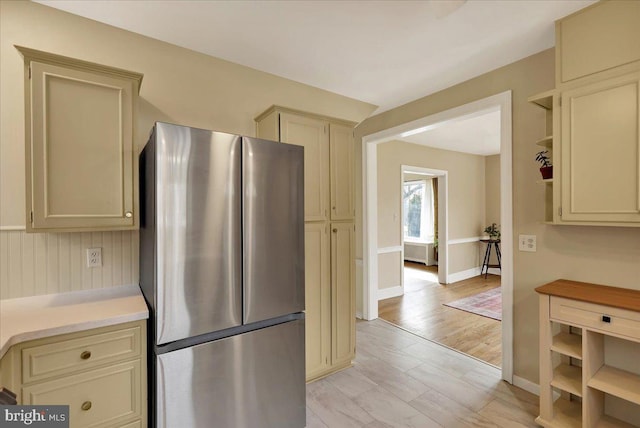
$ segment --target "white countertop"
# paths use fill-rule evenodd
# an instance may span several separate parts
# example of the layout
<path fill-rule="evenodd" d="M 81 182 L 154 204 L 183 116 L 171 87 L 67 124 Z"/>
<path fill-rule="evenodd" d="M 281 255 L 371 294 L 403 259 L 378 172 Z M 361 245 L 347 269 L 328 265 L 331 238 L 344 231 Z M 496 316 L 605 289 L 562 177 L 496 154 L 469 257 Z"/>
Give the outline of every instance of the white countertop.
<path fill-rule="evenodd" d="M 148 319 L 148 311 L 146 303 L 137 285 L 131 285 L 37 296 L 4 300 L 0 300 L 0 359 L 11 346 L 25 341 L 139 320 Z"/>

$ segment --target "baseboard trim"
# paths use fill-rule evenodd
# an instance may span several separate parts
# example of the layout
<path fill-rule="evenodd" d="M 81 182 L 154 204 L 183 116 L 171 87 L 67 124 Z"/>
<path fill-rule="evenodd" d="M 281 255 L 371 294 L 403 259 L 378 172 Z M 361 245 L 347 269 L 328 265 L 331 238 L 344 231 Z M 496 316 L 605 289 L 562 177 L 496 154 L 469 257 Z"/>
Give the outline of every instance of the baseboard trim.
<path fill-rule="evenodd" d="M 478 236 L 475 237 L 471 237 L 458 239 L 454 239 L 447 241 L 448 246 L 449 245 L 461 244 L 468 243 L 477 242 L 482 238 Z"/>
<path fill-rule="evenodd" d="M 518 376 L 514 375 L 513 378 L 513 385 L 537 396 L 541 395 L 540 394 L 540 389 L 539 385 L 526 379 L 522 378 Z"/>
<path fill-rule="evenodd" d="M 501 269 L 497 268 L 489 268 L 488 271 L 489 274 L 491 274 L 500 276 L 501 274 Z"/>
<path fill-rule="evenodd" d="M 422 263 L 426 264 L 426 260 L 425 259 L 421 259 L 404 256 L 404 261 L 408 261 L 413 262 Z"/>
<path fill-rule="evenodd" d="M 381 300 L 390 298 L 400 296 L 404 294 L 404 291 L 402 286 L 393 286 L 395 287 L 390 287 L 378 290 L 377 295 L 378 300 Z"/>
<path fill-rule="evenodd" d="M 362 321 L 363 317 L 362 312 L 357 310 L 355 315 L 357 319 L 361 319 Z"/>
<path fill-rule="evenodd" d="M 388 247 L 378 248 L 378 254 L 384 254 L 397 252 L 401 252 L 403 251 L 403 247 L 401 246 L 391 246 L 393 247 Z"/>
<path fill-rule="evenodd" d="M 467 279 L 475 277 L 480 275 L 481 269 L 480 267 L 476 267 L 467 270 L 454 273 L 447 275 L 447 284 L 458 282 Z"/>

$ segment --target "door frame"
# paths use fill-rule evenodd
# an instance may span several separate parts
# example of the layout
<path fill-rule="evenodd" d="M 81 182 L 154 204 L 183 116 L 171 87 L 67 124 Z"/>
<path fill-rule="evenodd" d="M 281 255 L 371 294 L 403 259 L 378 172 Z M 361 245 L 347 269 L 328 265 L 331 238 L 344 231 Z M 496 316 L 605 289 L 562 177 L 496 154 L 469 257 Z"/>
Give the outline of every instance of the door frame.
<path fill-rule="evenodd" d="M 510 90 L 495 95 L 446 110 L 367 135 L 362 138 L 363 256 L 362 308 L 364 320 L 372 320 L 378 318 L 378 250 L 377 144 L 391 141 L 399 136 L 404 137 L 441 126 L 447 123 L 484 114 L 490 111 L 500 111 L 500 137 L 501 207 L 502 267 L 501 271 L 502 307 L 503 314 L 502 325 L 502 378 L 509 383 L 513 383 L 513 257 L 514 239 L 513 235 L 512 154 L 512 94 Z M 448 247 L 449 243 L 439 240 L 439 244 Z"/>
<path fill-rule="evenodd" d="M 444 242 L 448 242 L 448 171 L 407 165 L 402 164 L 401 167 L 401 180 L 400 185 L 403 190 L 404 178 L 404 173 L 415 173 L 437 178 L 438 180 L 438 212 L 436 213 L 438 220 L 438 240 Z M 448 245 L 445 245 L 442 252 L 438 251 L 438 281 L 441 283 L 447 283 L 448 273 Z M 404 262 L 404 245 L 405 241 L 403 232 L 404 206 L 401 200 L 400 215 L 400 226 L 401 230 L 400 234 L 402 251 L 401 252 L 401 286 L 404 294 L 404 269 L 402 265 Z M 400 194 L 402 195 L 402 189 Z"/>

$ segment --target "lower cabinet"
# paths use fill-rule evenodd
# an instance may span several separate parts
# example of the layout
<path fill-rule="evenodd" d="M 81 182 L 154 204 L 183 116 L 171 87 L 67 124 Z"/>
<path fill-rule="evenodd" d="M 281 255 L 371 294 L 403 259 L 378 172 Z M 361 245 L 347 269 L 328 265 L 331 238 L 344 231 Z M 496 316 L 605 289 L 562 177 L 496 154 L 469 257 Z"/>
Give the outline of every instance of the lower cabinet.
<path fill-rule="evenodd" d="M 332 329 L 332 363 L 334 367 L 339 368 L 350 364 L 355 355 L 355 289 L 353 285 L 355 281 L 354 246 L 354 223 L 331 223 L 331 287 Z"/>
<path fill-rule="evenodd" d="M 305 254 L 306 346 L 306 377 L 308 382 L 350 365 L 355 355 L 355 306 L 354 225 L 350 222 L 341 223 L 311 222 L 305 225 Z"/>
<path fill-rule="evenodd" d="M 19 404 L 45 405 L 69 405 L 69 415 L 70 427 L 146 427 L 147 400 L 146 395 L 146 325 L 144 321 L 135 322 L 21 343 L 12 347 L 0 362 L 3 383 L 18 394 Z"/>
<path fill-rule="evenodd" d="M 546 428 L 565 427 L 640 427 L 640 366 L 637 359 L 640 354 L 640 291 L 561 280 L 537 288 L 540 298 L 540 414 L 536 422 Z"/>

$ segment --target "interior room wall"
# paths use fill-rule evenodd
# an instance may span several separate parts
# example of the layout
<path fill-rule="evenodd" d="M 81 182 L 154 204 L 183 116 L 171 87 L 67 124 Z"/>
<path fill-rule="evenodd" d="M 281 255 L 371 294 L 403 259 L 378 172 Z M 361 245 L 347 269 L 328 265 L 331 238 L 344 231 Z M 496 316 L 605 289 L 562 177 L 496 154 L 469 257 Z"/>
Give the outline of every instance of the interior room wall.
<path fill-rule="evenodd" d="M 356 141 L 361 142 L 361 137 L 505 91 L 512 90 L 513 156 L 513 170 L 514 260 L 514 376 L 538 383 L 538 297 L 533 288 L 540 285 L 561 278 L 636 289 L 640 289 L 640 228 L 593 227 L 581 226 L 555 226 L 543 224 L 544 206 L 544 188 L 538 184 L 539 174 L 534 158 L 538 147 L 534 142 L 545 135 L 545 111 L 527 102 L 527 97 L 554 88 L 554 49 L 549 49 L 472 79 L 367 119 L 356 128 Z M 518 234 L 537 235 L 537 252 L 519 252 L 517 242 Z M 357 241 L 362 242 L 362 211 L 358 211 Z M 356 257 L 362 259 L 362 245 L 358 245 Z M 361 173 L 356 188 L 361 199 Z M 357 163 L 361 163 L 362 149 L 359 146 Z"/>
<path fill-rule="evenodd" d="M 137 232 L 110 232 L 95 234 L 25 234 L 25 168 L 23 59 L 14 44 L 75 58 L 143 73 L 135 135 L 135 142 L 139 150 L 143 147 L 154 122 L 161 121 L 252 136 L 255 132 L 254 117 L 274 104 L 353 121 L 360 122 L 375 109 L 373 105 L 195 52 L 28 1 L 1 1 L 0 9 L 0 142 L 0 299 L 94 287 L 137 283 Z M 103 255 L 104 266 L 90 271 L 83 267 L 83 244 L 112 242 L 115 250 Z"/>
<path fill-rule="evenodd" d="M 485 222 L 487 226 L 493 223 L 500 225 L 500 156 L 498 153 L 497 155 L 485 156 L 485 207 L 486 209 Z"/>
<path fill-rule="evenodd" d="M 448 198 L 449 202 L 448 225 L 450 240 L 470 238 L 479 236 L 485 217 L 485 163 L 484 156 L 475 155 L 433 148 L 401 141 L 393 141 L 377 145 L 378 173 L 378 251 L 389 251 L 393 246 L 400 252 L 402 243 L 402 229 L 401 208 L 402 198 L 400 184 L 402 180 L 402 165 L 421 167 L 448 171 Z M 449 275 L 475 268 L 479 265 L 478 242 L 470 242 L 450 245 Z M 386 259 L 385 268 L 401 272 L 403 265 L 400 258 L 396 258 L 397 262 L 393 267 Z M 383 289 L 393 285 L 383 282 L 384 277 L 380 275 L 378 288 Z"/>
<path fill-rule="evenodd" d="M 495 222 L 501 229 L 500 214 L 500 206 L 501 202 L 500 195 L 500 155 L 485 156 L 485 206 L 486 210 L 485 221 L 485 225 L 490 225 Z M 498 264 L 497 256 L 493 250 L 488 264 Z M 491 273 L 500 273 L 500 269 L 492 269 Z"/>

